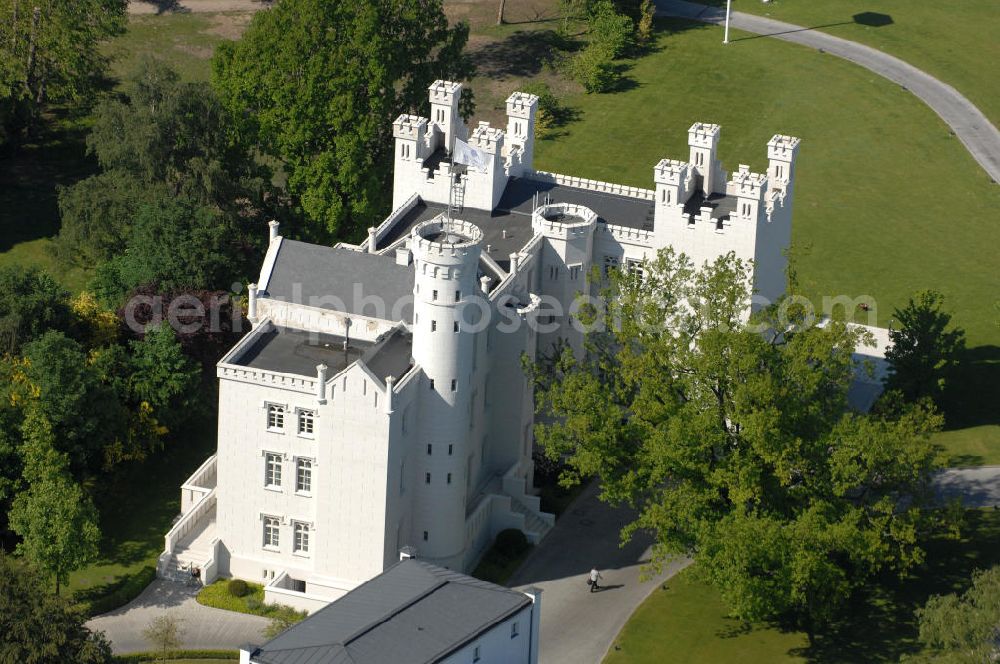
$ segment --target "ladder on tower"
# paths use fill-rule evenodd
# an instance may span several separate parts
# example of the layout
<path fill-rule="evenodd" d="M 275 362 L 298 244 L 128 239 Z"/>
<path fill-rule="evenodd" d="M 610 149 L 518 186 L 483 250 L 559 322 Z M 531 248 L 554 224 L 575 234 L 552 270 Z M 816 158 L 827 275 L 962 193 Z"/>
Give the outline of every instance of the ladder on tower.
<path fill-rule="evenodd" d="M 463 210 L 464 202 L 464 193 L 465 185 L 464 178 L 460 175 L 459 175 L 453 179 L 451 186 L 452 189 L 451 194 L 452 208 L 456 211 L 460 212 Z"/>

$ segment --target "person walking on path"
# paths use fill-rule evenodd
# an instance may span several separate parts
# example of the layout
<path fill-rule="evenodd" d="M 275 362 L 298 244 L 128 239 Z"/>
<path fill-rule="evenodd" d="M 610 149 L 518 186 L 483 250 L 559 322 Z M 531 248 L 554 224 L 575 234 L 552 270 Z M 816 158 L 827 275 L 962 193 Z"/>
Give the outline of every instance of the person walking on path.
<path fill-rule="evenodd" d="M 602 578 L 602 576 L 596 568 L 596 567 L 591 570 L 589 580 L 590 592 L 594 592 L 599 590 L 598 580 Z"/>

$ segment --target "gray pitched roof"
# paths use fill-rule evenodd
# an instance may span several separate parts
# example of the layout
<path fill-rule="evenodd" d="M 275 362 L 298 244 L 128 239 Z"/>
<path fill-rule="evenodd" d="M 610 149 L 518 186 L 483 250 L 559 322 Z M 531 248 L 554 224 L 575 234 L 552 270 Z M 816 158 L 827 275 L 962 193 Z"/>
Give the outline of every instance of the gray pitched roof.
<path fill-rule="evenodd" d="M 275 638 L 252 654 L 251 661 L 260 664 L 431 664 L 448 655 L 530 604 L 531 600 L 524 594 L 416 560 L 401 561 Z"/>
<path fill-rule="evenodd" d="M 414 280 L 413 265 L 398 265 L 393 257 L 370 254 L 343 248 L 335 248 L 286 239 L 282 240 L 266 290 L 267 297 L 390 320 L 412 321 L 412 292 Z"/>

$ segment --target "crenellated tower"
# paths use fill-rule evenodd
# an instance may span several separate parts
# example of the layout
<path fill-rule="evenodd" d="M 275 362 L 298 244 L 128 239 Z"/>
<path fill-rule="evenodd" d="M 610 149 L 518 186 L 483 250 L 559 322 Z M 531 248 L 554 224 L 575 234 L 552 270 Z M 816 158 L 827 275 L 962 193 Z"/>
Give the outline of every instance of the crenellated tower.
<path fill-rule="evenodd" d="M 538 103 L 538 96 L 521 92 L 515 92 L 506 99 L 506 109 L 508 120 L 506 136 L 509 161 L 510 176 L 519 177 L 533 169 L 533 151 L 535 135 L 535 126 Z"/>
<path fill-rule="evenodd" d="M 411 538 L 421 557 L 431 559 L 447 566 L 458 566 L 465 546 L 466 475 L 468 471 L 470 416 L 470 384 L 475 335 L 462 326 L 462 316 L 467 304 L 478 292 L 477 270 L 483 233 L 469 222 L 445 219 L 443 215 L 414 226 L 410 238 L 415 270 L 413 335 L 412 356 L 423 372 L 423 384 L 420 389 L 420 418 L 415 455 L 417 472 Z"/>
<path fill-rule="evenodd" d="M 690 163 L 697 180 L 699 189 L 707 196 L 713 193 L 719 193 L 723 191 L 725 177 L 717 155 L 718 146 L 721 129 L 719 125 L 697 122 L 689 128 Z"/>
<path fill-rule="evenodd" d="M 444 137 L 441 146 L 449 155 L 454 149 L 455 137 L 465 139 L 464 124 L 459 113 L 459 104 L 462 93 L 462 84 L 450 81 L 438 80 L 428 87 L 431 110 L 431 124 L 439 130 Z"/>

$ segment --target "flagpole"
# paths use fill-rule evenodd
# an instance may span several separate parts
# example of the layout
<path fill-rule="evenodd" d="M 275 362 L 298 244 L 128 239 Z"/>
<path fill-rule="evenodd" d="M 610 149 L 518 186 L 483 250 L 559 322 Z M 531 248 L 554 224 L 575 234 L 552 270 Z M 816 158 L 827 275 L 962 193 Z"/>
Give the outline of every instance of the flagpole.
<path fill-rule="evenodd" d="M 727 0 L 725 23 L 724 45 L 729 43 L 729 30 L 730 24 L 731 4 L 732 0 Z"/>

